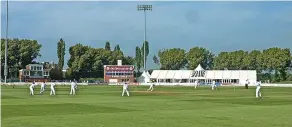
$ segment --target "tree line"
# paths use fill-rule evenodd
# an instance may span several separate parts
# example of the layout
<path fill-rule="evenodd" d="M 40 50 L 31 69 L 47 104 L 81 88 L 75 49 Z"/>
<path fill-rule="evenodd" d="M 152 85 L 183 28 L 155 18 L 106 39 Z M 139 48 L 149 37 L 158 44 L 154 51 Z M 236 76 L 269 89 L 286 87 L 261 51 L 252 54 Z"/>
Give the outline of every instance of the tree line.
<path fill-rule="evenodd" d="M 203 68 L 207 69 L 225 70 L 223 69 L 234 70 L 257 70 L 259 78 L 267 80 L 278 81 L 292 80 L 291 72 L 292 64 L 292 58 L 290 48 L 282 48 L 274 47 L 269 49 L 248 51 L 240 50 L 228 52 L 221 52 L 216 55 L 209 50 L 203 47 L 192 47 L 189 51 L 179 48 L 175 48 L 159 50 L 157 54 L 153 56 L 153 62 L 159 66 L 162 70 L 195 69 L 200 63 Z M 57 51 L 58 63 L 54 67 L 50 66 L 52 69 L 50 73 L 52 79 L 65 79 L 94 78 L 103 77 L 103 65 L 116 65 L 118 60 L 123 60 L 123 65 L 135 65 L 136 71 L 140 73 L 141 68 L 144 66 L 144 44 L 146 51 L 145 49 L 146 61 L 149 54 L 149 44 L 146 40 L 141 46 L 136 46 L 135 51 L 136 53 L 134 57 L 126 56 L 121 49 L 119 44 L 112 49 L 110 42 L 106 42 L 104 48 L 96 48 L 79 43 L 73 46 L 69 47 L 69 53 L 70 57 L 67 63 L 68 67 L 67 72 L 63 75 L 62 70 L 65 64 L 64 58 L 66 50 L 66 46 L 65 41 L 61 38 L 57 43 Z M 19 69 L 25 68 L 26 65 L 32 63 L 36 63 L 34 60 L 39 57 L 41 57 L 40 50 L 42 46 L 37 40 L 21 39 L 8 39 L 8 67 L 16 67 Z M 3 75 L 5 46 L 5 39 L 1 38 L 1 44 L 1 69 Z"/>
<path fill-rule="evenodd" d="M 207 69 L 226 70 L 226 69 L 231 70 L 256 70 L 258 74 L 258 78 L 260 78 L 263 80 L 271 80 L 276 82 L 283 81 L 287 80 L 289 74 L 291 74 L 292 62 L 292 58 L 291 53 L 289 48 L 281 48 L 275 47 L 263 50 L 255 50 L 248 52 L 249 51 L 240 50 L 228 52 L 221 52 L 217 55 L 213 54 L 212 52 L 205 48 L 201 47 L 192 47 L 187 53 L 184 49 L 176 48 L 160 50 L 158 53 L 158 56 L 154 55 L 153 62 L 160 66 L 160 69 L 167 70 L 175 70 L 184 68 L 194 70 L 200 63 L 203 68 Z M 289 80 L 292 80 L 291 75 Z"/>

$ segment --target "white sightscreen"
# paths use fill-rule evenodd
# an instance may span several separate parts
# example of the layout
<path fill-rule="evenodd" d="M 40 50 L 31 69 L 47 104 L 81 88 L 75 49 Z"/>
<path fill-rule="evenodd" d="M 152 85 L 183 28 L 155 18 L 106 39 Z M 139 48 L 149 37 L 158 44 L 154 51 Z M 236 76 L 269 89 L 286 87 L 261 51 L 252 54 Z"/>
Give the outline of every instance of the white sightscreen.
<path fill-rule="evenodd" d="M 239 79 L 240 78 L 239 75 L 239 71 L 236 70 L 232 70 L 231 73 L 231 79 Z"/>
<path fill-rule="evenodd" d="M 251 80 L 257 80 L 257 78 L 256 71 L 254 70 L 248 70 L 247 75 L 248 73 L 248 79 Z"/>
<path fill-rule="evenodd" d="M 230 79 L 231 77 L 231 71 L 227 70 L 224 70 L 222 73 L 223 76 L 221 77 L 224 79 Z"/>
<path fill-rule="evenodd" d="M 246 70 L 242 70 L 238 71 L 240 72 L 240 79 L 243 80 L 247 80 L 248 79 L 248 75 Z"/>

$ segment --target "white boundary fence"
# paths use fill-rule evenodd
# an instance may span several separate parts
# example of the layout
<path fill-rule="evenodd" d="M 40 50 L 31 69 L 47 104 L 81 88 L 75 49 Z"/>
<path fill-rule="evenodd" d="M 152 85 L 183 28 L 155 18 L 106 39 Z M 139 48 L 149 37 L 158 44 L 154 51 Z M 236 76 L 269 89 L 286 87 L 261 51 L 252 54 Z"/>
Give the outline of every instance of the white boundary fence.
<path fill-rule="evenodd" d="M 190 83 L 154 83 L 155 85 L 160 86 L 194 86 L 194 84 Z M 265 86 L 278 87 L 292 87 L 292 84 L 272 84 L 262 83 L 261 86 Z M 229 84 L 227 85 L 221 85 L 224 86 L 244 86 L 244 84 Z M 146 86 L 152 84 L 150 83 L 140 83 L 142 84 L 138 84 L 141 85 Z M 201 86 L 208 86 L 212 84 L 210 84 L 204 84 Z M 249 86 L 257 86 L 254 84 L 249 84 Z"/>
<path fill-rule="evenodd" d="M 160 86 L 194 86 L 194 84 L 190 83 L 154 83 L 155 85 Z M 265 83 L 261 84 L 261 86 L 265 86 L 278 87 L 292 87 L 292 84 L 270 84 Z M 30 85 L 31 83 L 22 82 L 6 83 L 2 83 L 1 81 L 1 85 Z M 57 85 L 71 85 L 71 82 L 54 82 Z M 152 83 L 141 83 L 137 84 L 137 83 L 134 84 L 130 83 L 130 85 L 135 85 L 148 86 Z M 230 84 L 228 85 L 221 85 L 224 86 L 244 86 L 244 84 Z M 90 83 L 77 83 L 77 85 L 87 85 Z M 117 83 L 111 83 L 108 85 L 121 85 L 123 84 Z M 46 82 L 47 85 L 50 85 L 52 82 Z M 255 86 L 255 84 L 249 84 L 249 86 Z M 203 86 L 207 86 L 211 84 L 206 85 L 207 84 L 201 85 Z M 36 83 L 39 85 L 40 85 L 40 83 Z"/>
<path fill-rule="evenodd" d="M 31 83 L 22 82 L 18 82 L 6 83 L 2 83 L 1 81 L 1 85 L 29 85 L 32 83 L 30 82 Z M 46 85 L 51 85 L 51 83 L 55 83 L 57 85 L 71 85 L 71 82 L 46 82 Z M 77 83 L 77 85 L 88 85 L 88 83 Z M 40 85 L 42 83 L 38 83 L 37 81 L 37 85 Z"/>

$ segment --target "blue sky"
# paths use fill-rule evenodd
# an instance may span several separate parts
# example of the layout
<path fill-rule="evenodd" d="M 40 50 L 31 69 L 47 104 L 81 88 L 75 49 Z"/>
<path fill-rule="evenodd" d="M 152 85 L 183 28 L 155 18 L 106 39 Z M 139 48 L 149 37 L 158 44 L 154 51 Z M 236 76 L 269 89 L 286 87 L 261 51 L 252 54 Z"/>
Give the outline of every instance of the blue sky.
<path fill-rule="evenodd" d="M 148 67 L 153 68 L 158 67 L 153 64 L 152 57 L 159 49 L 179 47 L 188 50 L 192 47 L 197 46 L 202 46 L 216 53 L 223 51 L 231 51 L 241 49 L 249 51 L 255 49 L 263 49 L 276 46 L 283 48 L 292 48 L 292 2 L 102 2 L 98 1 L 84 2 L 59 2 L 55 1 L 47 2 L 39 2 L 37 1 L 25 2 L 14 1 L 9 3 L 9 38 L 37 39 L 43 46 L 41 50 L 42 57 L 38 61 L 53 61 L 57 62 L 56 48 L 58 40 L 62 38 L 66 41 L 67 47 L 80 43 L 94 47 L 104 47 L 106 41 L 110 41 L 112 48 L 118 43 L 126 55 L 135 56 L 135 46 L 141 46 L 144 35 L 144 15 L 135 8 L 137 4 L 153 4 L 153 11 L 147 13 L 147 37 L 150 44 L 150 54 L 148 60 Z M 6 2 L 1 2 L 1 36 L 5 37 L 6 6 Z M 65 62 L 70 58 L 67 50 Z"/>

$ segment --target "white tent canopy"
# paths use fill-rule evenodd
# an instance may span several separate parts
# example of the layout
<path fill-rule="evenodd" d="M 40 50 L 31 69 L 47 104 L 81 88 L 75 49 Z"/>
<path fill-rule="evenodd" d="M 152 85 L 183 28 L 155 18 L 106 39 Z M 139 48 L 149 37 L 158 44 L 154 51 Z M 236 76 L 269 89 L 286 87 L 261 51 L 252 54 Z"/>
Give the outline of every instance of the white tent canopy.
<path fill-rule="evenodd" d="M 195 70 L 196 71 L 203 71 L 205 70 L 201 67 L 200 63 Z"/>
<path fill-rule="evenodd" d="M 150 82 L 150 75 L 148 71 L 143 71 L 142 75 L 139 77 L 138 77 L 137 81 L 140 83 L 146 83 Z M 157 74 L 157 76 L 158 76 L 158 75 Z"/>
<path fill-rule="evenodd" d="M 201 67 L 200 63 L 195 70 L 193 72 L 191 76 L 192 79 L 202 79 L 200 78 L 205 77 L 205 70 Z"/>

